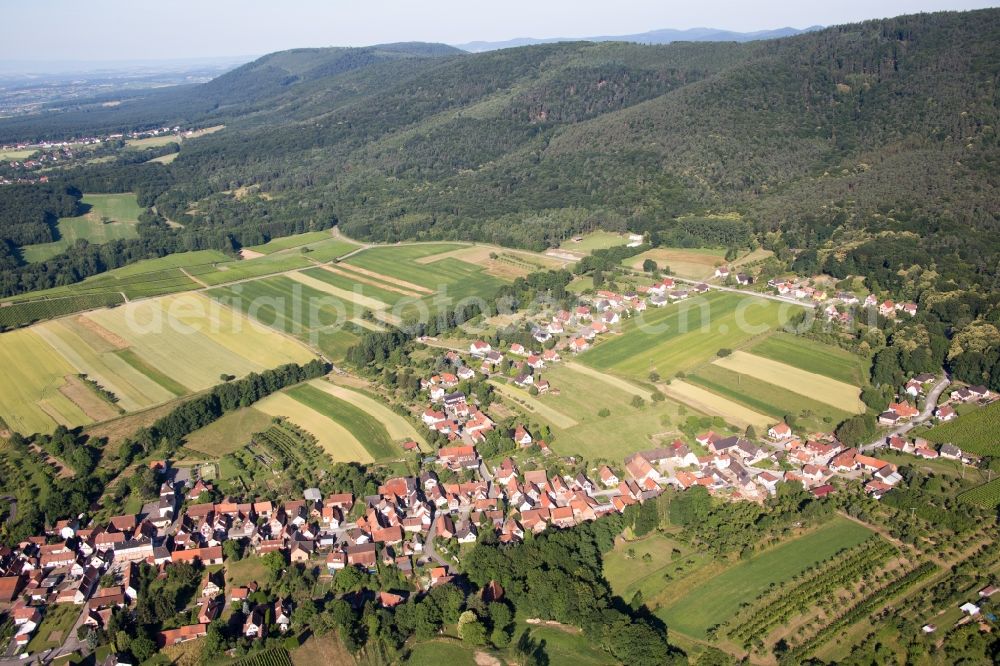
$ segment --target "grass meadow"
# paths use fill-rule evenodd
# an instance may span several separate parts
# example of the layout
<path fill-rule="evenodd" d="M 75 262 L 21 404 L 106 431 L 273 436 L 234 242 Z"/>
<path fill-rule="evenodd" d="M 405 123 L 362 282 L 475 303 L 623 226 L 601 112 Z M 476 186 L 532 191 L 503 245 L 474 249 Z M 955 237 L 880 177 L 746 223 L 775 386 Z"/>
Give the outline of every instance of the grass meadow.
<path fill-rule="evenodd" d="M 682 596 L 663 599 L 662 605 L 656 614 L 667 623 L 669 629 L 700 639 L 706 639 L 709 628 L 733 616 L 743 603 L 749 603 L 771 586 L 789 580 L 812 565 L 829 557 L 841 550 L 859 544 L 873 534 L 868 528 L 838 516 L 809 533 L 792 539 L 729 567 L 718 575 L 706 577 Z M 653 605 L 660 601 L 654 598 Z"/>
<path fill-rule="evenodd" d="M 592 367 L 646 382 L 650 372 L 655 371 L 664 379 L 699 366 L 711 360 L 721 348 L 735 348 L 782 325 L 799 307 L 732 293 L 712 292 L 680 303 L 645 311 L 644 315 L 627 320 L 622 327 L 622 334 L 602 342 L 581 356 L 580 360 Z"/>
<path fill-rule="evenodd" d="M 102 244 L 113 240 L 139 237 L 135 226 L 143 209 L 139 206 L 133 193 L 122 194 L 85 194 L 81 202 L 90 208 L 83 215 L 69 218 L 62 218 L 58 221 L 59 239 L 49 243 L 24 246 L 21 249 L 24 260 L 30 263 L 46 260 L 69 249 L 79 239 L 84 239 L 94 244 Z M 104 223 L 106 217 L 110 222 Z"/>

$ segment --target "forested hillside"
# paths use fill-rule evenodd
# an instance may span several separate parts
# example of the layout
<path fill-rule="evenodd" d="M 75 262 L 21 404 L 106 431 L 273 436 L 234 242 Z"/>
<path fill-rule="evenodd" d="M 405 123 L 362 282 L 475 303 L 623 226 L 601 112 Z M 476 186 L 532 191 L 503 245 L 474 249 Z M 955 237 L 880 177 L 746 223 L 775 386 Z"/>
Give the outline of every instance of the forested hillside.
<path fill-rule="evenodd" d="M 618 43 L 561 43 L 473 54 L 438 45 L 405 44 L 356 49 L 305 49 L 272 54 L 201 86 L 148 95 L 112 109 L 87 107 L 0 122 L 0 140 L 181 122 L 226 122 L 225 130 L 190 143 L 172 164 L 106 164 L 63 174 L 61 181 L 83 192 L 96 182 L 111 191 L 138 190 L 142 205 L 155 205 L 159 215 L 184 225 L 184 230 L 168 229 L 151 214 L 138 240 L 126 242 L 118 251 L 131 257 L 205 246 L 231 251 L 249 240 L 339 223 L 347 234 L 370 240 L 464 238 L 541 249 L 579 231 L 596 227 L 673 233 L 678 215 L 737 211 L 752 225 L 754 242 L 836 273 L 880 273 L 879 286 L 903 291 L 905 280 L 892 277 L 918 264 L 948 283 L 998 287 L 997 74 L 1000 69 L 1000 10 L 910 16 L 838 27 L 778 40 L 747 43 L 677 43 L 660 47 Z M 7 294 L 83 277 L 78 253 L 47 266 L 24 267 L 5 272 L 2 287 Z M 683 233 L 692 243 L 707 242 L 690 223 Z"/>

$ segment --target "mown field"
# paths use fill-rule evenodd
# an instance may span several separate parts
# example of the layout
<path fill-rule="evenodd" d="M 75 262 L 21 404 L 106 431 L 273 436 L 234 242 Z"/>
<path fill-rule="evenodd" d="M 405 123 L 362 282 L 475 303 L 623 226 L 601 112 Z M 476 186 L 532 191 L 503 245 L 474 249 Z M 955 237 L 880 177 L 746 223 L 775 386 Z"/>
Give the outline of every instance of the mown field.
<path fill-rule="evenodd" d="M 747 351 L 758 356 L 781 362 L 809 372 L 819 374 L 844 383 L 859 386 L 866 382 L 868 373 L 867 360 L 858 355 L 836 347 L 784 332 L 779 331 L 747 347 Z"/>
<path fill-rule="evenodd" d="M 1000 402 L 995 402 L 983 408 L 977 409 L 961 416 L 956 420 L 938 425 L 923 433 L 922 436 L 935 443 L 951 443 L 968 452 L 983 456 L 995 456 L 1000 455 L 1000 409 Z"/>
<path fill-rule="evenodd" d="M 636 256 L 627 258 L 623 264 L 636 270 L 642 270 L 642 265 L 647 258 L 655 261 L 659 270 L 665 271 L 669 268 L 670 275 L 695 280 L 704 280 L 713 277 L 716 267 L 724 264 L 725 249 L 701 248 L 697 249 L 660 247 L 648 250 Z"/>
<path fill-rule="evenodd" d="M 421 444 L 427 445 L 423 436 L 410 421 L 390 409 L 377 398 L 358 390 L 323 380 L 313 380 L 309 385 L 319 389 L 333 396 L 339 400 L 349 403 L 371 416 L 383 426 L 391 439 L 395 442 L 410 439 L 414 440 Z M 393 447 L 393 454 L 398 450 Z"/>
<path fill-rule="evenodd" d="M 273 417 L 281 416 L 286 418 L 292 423 L 315 437 L 320 447 L 336 462 L 346 462 L 355 461 L 364 463 L 373 462 L 373 457 L 351 431 L 336 421 L 291 396 L 286 392 L 280 392 L 269 396 L 263 400 L 255 403 L 254 408 Z"/>
<path fill-rule="evenodd" d="M 309 245 L 313 243 L 318 243 L 322 241 L 331 240 L 331 230 L 318 231 L 277 238 L 265 244 L 249 247 L 247 249 L 264 254 L 270 254 L 280 251 Z M 346 253 L 357 247 L 355 244 L 345 241 L 337 241 L 339 247 Z"/>
<path fill-rule="evenodd" d="M 711 561 L 711 555 L 698 551 L 664 533 L 655 532 L 644 538 L 634 541 L 619 541 L 613 550 L 604 557 L 604 574 L 611 585 L 614 593 L 627 601 L 631 600 L 637 592 L 642 592 L 643 598 L 654 598 L 669 584 L 683 579 L 688 573 L 696 571 Z"/>
<path fill-rule="evenodd" d="M 70 248 L 79 239 L 84 239 L 94 244 L 102 244 L 112 240 L 139 237 L 135 226 L 143 209 L 138 205 L 134 192 L 122 194 L 85 194 L 81 203 L 90 208 L 83 215 L 69 218 L 61 218 L 58 223 L 59 240 L 48 243 L 25 246 L 21 248 L 23 259 L 28 262 L 43 261 Z M 105 217 L 110 222 L 104 223 Z"/>
<path fill-rule="evenodd" d="M 5 366 L 7 382 L 0 386 L 0 415 L 11 427 L 25 433 L 50 430 L 57 424 L 74 426 L 92 423 L 100 415 L 87 413 L 66 394 L 66 376 L 83 373 L 117 396 L 119 406 L 128 411 L 143 409 L 219 383 L 222 373 L 238 376 L 292 362 L 303 363 L 314 357 L 305 346 L 279 335 L 198 294 L 185 294 L 135 302 L 108 310 L 93 311 L 77 317 L 60 319 L 0 335 L 0 362 Z"/>
<path fill-rule="evenodd" d="M 587 254 L 599 249 L 605 249 L 618 246 L 625 245 L 629 242 L 627 234 L 622 234 L 603 231 L 595 231 L 582 236 L 582 240 L 578 242 L 568 239 L 564 241 L 560 244 L 559 249 L 562 250 Z"/>
<path fill-rule="evenodd" d="M 349 270 L 353 267 L 368 271 L 367 276 L 371 277 L 385 285 L 399 287 L 429 296 L 433 293 L 455 300 L 470 297 L 488 298 L 503 284 L 503 280 L 487 273 L 482 267 L 453 258 L 446 258 L 428 263 L 419 263 L 418 259 L 438 254 L 442 254 L 466 247 L 458 244 L 421 244 L 417 245 L 392 246 L 372 248 L 351 257 L 337 266 Z"/>
<path fill-rule="evenodd" d="M 645 381 L 654 369 L 664 379 L 703 364 L 713 358 L 721 348 L 733 349 L 784 324 L 799 307 L 758 298 L 716 291 L 676 304 L 645 311 L 644 315 L 627 320 L 622 327 L 622 335 L 608 339 L 581 355 L 580 360 L 595 368 Z"/>
<path fill-rule="evenodd" d="M 296 335 L 313 330 L 344 323 L 353 315 L 343 301 L 284 275 L 280 275 L 209 290 L 206 294 L 226 305 L 237 309 L 263 324 L 285 333 Z"/>
<path fill-rule="evenodd" d="M 707 629 L 733 616 L 743 603 L 749 603 L 770 586 L 789 580 L 812 565 L 829 557 L 841 550 L 859 544 L 872 534 L 871 530 L 853 521 L 837 517 L 809 533 L 793 539 L 728 568 L 722 573 L 703 579 L 686 594 L 677 598 L 662 600 L 662 606 L 655 614 L 666 622 L 671 631 L 677 631 L 699 639 L 707 639 Z"/>
<path fill-rule="evenodd" d="M 213 423 L 192 433 L 185 438 L 185 447 L 213 458 L 219 458 L 238 449 L 247 444 L 254 433 L 265 431 L 271 425 L 272 417 L 251 407 L 226 414 Z"/>

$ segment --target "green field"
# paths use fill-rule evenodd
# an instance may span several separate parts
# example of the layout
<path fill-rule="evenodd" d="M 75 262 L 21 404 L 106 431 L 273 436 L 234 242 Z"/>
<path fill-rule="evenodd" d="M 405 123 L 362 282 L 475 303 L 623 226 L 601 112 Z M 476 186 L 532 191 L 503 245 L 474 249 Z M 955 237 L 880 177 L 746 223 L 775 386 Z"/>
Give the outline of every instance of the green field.
<path fill-rule="evenodd" d="M 622 234 L 603 231 L 595 231 L 582 236 L 581 242 L 575 242 L 571 239 L 566 240 L 560 244 L 559 249 L 572 252 L 576 252 L 588 254 L 593 252 L 594 250 L 603 249 L 625 245 L 629 242 L 627 234 Z"/>
<path fill-rule="evenodd" d="M 5 161 L 17 161 L 26 159 L 38 151 L 37 149 L 11 149 L 7 150 L 0 150 L 0 160 Z"/>
<path fill-rule="evenodd" d="M 938 425 L 922 434 L 928 440 L 937 443 L 951 443 L 968 452 L 983 456 L 996 456 L 1000 454 L 1000 402 L 995 402 L 987 406 L 968 413 L 952 421 Z"/>
<path fill-rule="evenodd" d="M 827 431 L 853 414 L 841 410 L 788 389 L 747 375 L 737 373 L 713 363 L 704 366 L 687 376 L 687 381 L 734 401 L 760 413 L 768 415 L 780 422 L 788 413 L 797 416 L 797 425 L 810 430 Z"/>
<path fill-rule="evenodd" d="M 115 352 L 115 354 L 129 365 L 174 395 L 179 396 L 189 393 L 190 389 L 162 372 L 157 368 L 149 364 L 131 349 L 123 349 Z"/>
<path fill-rule="evenodd" d="M 446 664 L 457 666 L 475 666 L 474 654 L 475 650 L 458 639 L 447 639 L 440 638 L 416 643 L 405 663 L 417 666 L 439 666 Z"/>
<path fill-rule="evenodd" d="M 346 354 L 349 349 L 360 341 L 360 337 L 352 332 L 343 328 L 334 327 L 330 329 L 320 331 L 315 334 L 316 346 L 322 354 L 332 361 L 337 362 L 342 361 L 346 358 Z"/>
<path fill-rule="evenodd" d="M 344 427 L 358 440 L 375 460 L 398 457 L 401 449 L 394 445 L 386 427 L 377 419 L 370 414 L 350 403 L 340 399 L 317 387 L 307 384 L 288 390 L 288 395 L 301 403 Z"/>
<path fill-rule="evenodd" d="M 350 293 L 358 292 L 362 297 L 374 299 L 389 306 L 393 306 L 401 302 L 414 302 L 418 299 L 370 284 L 355 281 L 346 275 L 332 272 L 323 268 L 317 267 L 301 272 L 305 275 L 328 284 L 337 289 Z"/>
<path fill-rule="evenodd" d="M 217 458 L 236 450 L 248 443 L 252 434 L 266 430 L 271 425 L 272 417 L 250 407 L 228 413 L 213 423 L 190 434 L 185 440 L 186 448 Z"/>
<path fill-rule="evenodd" d="M 867 360 L 849 351 L 780 331 L 750 346 L 747 350 L 755 355 L 774 360 L 846 383 L 859 386 L 865 384 L 867 377 Z"/>
<path fill-rule="evenodd" d="M 615 594 L 627 601 L 631 600 L 637 591 L 641 591 L 644 599 L 654 599 L 668 585 L 681 580 L 687 575 L 696 572 L 711 561 L 711 556 L 690 547 L 662 533 L 654 533 L 638 541 L 620 541 L 611 552 L 604 557 L 604 573 Z"/>
<path fill-rule="evenodd" d="M 1000 478 L 968 491 L 961 493 L 958 497 L 961 502 L 978 505 L 990 509 L 995 509 L 1000 506 Z"/>
<path fill-rule="evenodd" d="M 89 209 L 81 216 L 60 219 L 58 223 L 59 240 L 48 243 L 25 246 L 21 248 L 24 261 L 31 262 L 43 261 L 69 249 L 79 239 L 84 239 L 94 244 L 102 244 L 113 240 L 139 237 L 135 226 L 143 209 L 139 206 L 133 193 L 122 194 L 85 194 L 81 203 Z M 104 219 L 110 220 L 105 224 Z"/>
<path fill-rule="evenodd" d="M 814 564 L 830 557 L 842 549 L 853 547 L 868 538 L 873 533 L 869 529 L 852 521 L 837 517 L 808 534 L 793 539 L 730 567 L 721 574 L 702 580 L 685 595 L 669 601 L 657 614 L 671 629 L 700 639 L 707 639 L 707 629 L 732 617 L 743 603 L 749 603 L 771 586 L 787 581 Z"/>
<path fill-rule="evenodd" d="M 756 336 L 761 335 L 782 325 L 799 308 L 763 299 L 716 291 L 680 303 L 646 311 L 642 316 L 627 320 L 622 327 L 623 334 L 600 343 L 580 357 L 583 362 L 595 368 L 645 381 L 653 369 L 665 380 L 679 371 L 688 371 L 711 360 L 721 348 L 736 348 Z"/>
<path fill-rule="evenodd" d="M 558 365 L 541 370 L 540 374 L 559 394 L 549 393 L 531 397 L 527 391 L 508 385 L 497 385 L 498 392 L 509 398 L 505 403 L 518 409 L 530 420 L 546 424 L 553 428 L 552 448 L 562 455 L 577 454 L 590 459 L 602 458 L 618 461 L 636 451 L 654 446 L 654 434 L 670 441 L 681 434 L 677 427 L 684 418 L 680 414 L 680 406 L 669 400 L 657 403 L 646 400 L 643 407 L 637 409 L 631 403 L 636 394 L 610 381 L 602 381 L 565 365 Z M 608 408 L 610 415 L 602 418 L 598 413 L 603 408 Z M 693 410 L 685 408 L 686 415 L 699 415 Z"/>
<path fill-rule="evenodd" d="M 50 604 L 45 611 L 44 616 L 34 635 L 29 642 L 26 650 L 30 653 L 36 653 L 45 649 L 58 647 L 70 637 L 74 624 L 79 617 L 81 612 L 80 607 L 73 604 Z"/>
<path fill-rule="evenodd" d="M 390 438 L 395 442 L 410 439 L 426 445 L 424 438 L 411 422 L 385 405 L 380 397 L 363 391 L 323 380 L 313 380 L 308 384 L 353 405 L 371 416 L 384 426 Z"/>
<path fill-rule="evenodd" d="M 282 275 L 251 281 L 228 287 L 221 287 L 205 292 L 211 297 L 231 307 L 236 308 L 260 322 L 277 330 L 295 335 L 345 322 L 354 314 L 343 301 Z"/>
<path fill-rule="evenodd" d="M 466 247 L 458 244 L 419 244 L 414 245 L 389 246 L 372 248 L 351 257 L 344 262 L 348 267 L 355 266 L 391 279 L 402 280 L 436 292 L 444 293 L 451 299 L 470 297 L 490 298 L 504 281 L 486 273 L 482 267 L 453 258 L 445 258 L 428 263 L 419 263 L 419 259 L 441 254 Z M 393 285 L 391 281 L 383 280 L 386 284 Z"/>
<path fill-rule="evenodd" d="M 212 272 L 201 273 L 197 276 L 203 283 L 213 286 L 250 278 L 261 277 L 277 273 L 308 267 L 313 264 L 300 254 L 291 254 L 281 253 L 248 260 L 231 260 L 224 263 L 217 264 Z"/>
<path fill-rule="evenodd" d="M 249 247 L 247 249 L 265 254 L 269 254 L 283 250 L 299 247 L 313 243 L 326 240 L 331 238 L 331 232 L 326 230 L 293 235 L 273 239 L 266 244 Z M 343 241 L 344 248 L 351 248 L 356 247 L 352 244 Z"/>

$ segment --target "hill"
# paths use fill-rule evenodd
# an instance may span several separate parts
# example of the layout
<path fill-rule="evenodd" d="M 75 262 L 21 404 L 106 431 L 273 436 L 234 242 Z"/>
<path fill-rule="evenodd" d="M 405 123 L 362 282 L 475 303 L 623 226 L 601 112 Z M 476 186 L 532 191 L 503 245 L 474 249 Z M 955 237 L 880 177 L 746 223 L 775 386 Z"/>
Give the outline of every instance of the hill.
<path fill-rule="evenodd" d="M 662 29 L 633 34 L 609 36 L 595 36 L 579 38 L 517 38 L 501 41 L 476 41 L 454 45 L 459 49 L 474 53 L 507 48 L 571 41 L 584 41 L 597 42 L 610 41 L 633 42 L 641 44 L 667 44 L 680 41 L 705 42 L 722 42 L 727 41 L 744 42 L 785 37 L 821 29 L 819 25 L 802 30 L 790 27 L 750 32 L 740 32 L 711 28 L 671 29 Z"/>
<path fill-rule="evenodd" d="M 832 274 L 878 274 L 879 285 L 905 296 L 901 272 L 913 266 L 933 266 L 940 289 L 977 283 L 988 290 L 998 284 L 996 71 L 1000 65 L 1000 10 L 908 16 L 837 27 L 769 41 L 652 45 L 573 42 L 469 54 L 441 45 L 403 44 L 354 49 L 305 49 L 271 54 L 205 84 L 138 98 L 115 109 L 80 110 L 34 117 L 33 135 L 86 128 L 139 126 L 181 117 L 186 122 L 227 122 L 225 130 L 190 143 L 171 165 L 100 165 L 63 176 L 79 191 L 130 190 L 184 229 L 155 228 L 160 253 L 182 244 L 227 250 L 283 233 L 339 223 L 347 234 L 368 240 L 463 239 L 542 249 L 574 233 L 599 227 L 653 232 L 677 244 L 718 244 L 721 236 L 675 222 L 677 215 L 737 211 L 751 230 L 727 235 L 724 244 L 762 243 L 805 272 L 823 266 Z M 8 294 L 39 286 L 68 270 L 69 260 L 33 275 L 3 276 Z M 0 140 L 28 131 L 30 119 L 0 120 Z M 148 255 L 153 234 L 140 228 L 139 244 Z"/>

